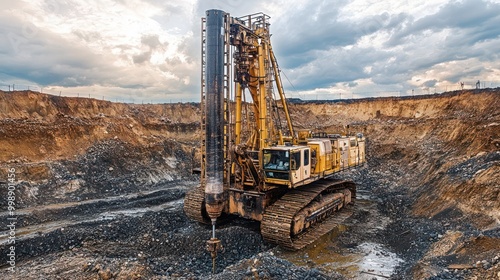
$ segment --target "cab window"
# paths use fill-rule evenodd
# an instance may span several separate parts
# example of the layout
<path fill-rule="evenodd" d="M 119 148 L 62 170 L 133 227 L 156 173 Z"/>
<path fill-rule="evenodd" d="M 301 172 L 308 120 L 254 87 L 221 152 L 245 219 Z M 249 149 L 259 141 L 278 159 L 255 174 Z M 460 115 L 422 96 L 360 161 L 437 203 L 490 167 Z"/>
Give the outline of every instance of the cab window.
<path fill-rule="evenodd" d="M 264 150 L 263 153 L 263 159 L 264 169 L 269 170 L 278 170 L 280 171 L 289 170 L 290 162 L 290 156 L 289 151 L 277 150 Z"/>
<path fill-rule="evenodd" d="M 292 153 L 292 170 L 296 170 L 300 168 L 301 164 L 301 158 L 300 151 Z"/>

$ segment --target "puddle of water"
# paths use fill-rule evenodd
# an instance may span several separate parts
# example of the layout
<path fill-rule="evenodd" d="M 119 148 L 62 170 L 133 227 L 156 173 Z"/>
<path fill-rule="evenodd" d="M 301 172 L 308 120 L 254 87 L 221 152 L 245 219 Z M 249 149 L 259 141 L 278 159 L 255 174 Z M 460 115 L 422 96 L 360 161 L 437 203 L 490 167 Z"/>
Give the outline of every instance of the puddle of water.
<path fill-rule="evenodd" d="M 340 273 L 347 276 L 352 276 L 356 274 L 358 270 L 356 263 L 359 259 L 357 254 L 353 254 L 344 250 L 339 249 L 334 243 L 339 234 L 348 229 L 348 227 L 344 225 L 339 225 L 330 232 L 326 234 L 310 245 L 299 251 L 283 251 L 278 249 L 274 254 L 299 266 L 304 266 L 312 268 L 315 267 L 327 271 L 332 271 Z"/>
<path fill-rule="evenodd" d="M 325 264 L 337 259 L 342 259 L 345 261 L 349 261 L 351 257 L 341 254 L 336 248 L 333 243 L 337 236 L 348 228 L 343 225 L 339 225 L 330 232 L 324 235 L 312 244 L 299 251 L 289 251 L 281 250 L 274 252 L 279 256 L 288 260 L 298 265 L 305 266 L 315 266 Z"/>
<path fill-rule="evenodd" d="M 336 244 L 337 236 L 349 228 L 344 225 L 339 225 L 330 232 L 302 250 L 294 252 L 286 251 L 279 249 L 274 249 L 274 254 L 299 266 L 314 267 L 324 271 L 339 273 L 349 278 L 356 279 L 388 279 L 395 269 L 403 260 L 399 258 L 396 254 L 391 252 L 381 244 L 373 243 L 363 243 L 354 248 L 349 249 L 343 248 L 339 248 Z M 372 202 L 359 199 L 357 203 L 369 205 Z"/>
<path fill-rule="evenodd" d="M 323 271 L 336 272 L 353 279 L 388 279 L 394 270 L 403 260 L 399 258 L 396 254 L 389 251 L 380 244 L 372 243 L 363 243 L 351 250 L 338 248 L 334 243 L 335 238 L 342 232 L 346 230 L 346 226 L 339 226 L 315 242 L 304 249 L 297 252 L 282 251 L 278 249 L 274 252 L 277 256 L 287 260 L 297 265 L 311 268 L 315 267 Z"/>
<path fill-rule="evenodd" d="M 379 279 L 388 278 L 392 274 L 394 270 L 403 260 L 398 257 L 395 253 L 389 251 L 380 244 L 372 243 L 364 243 L 359 245 L 356 249 L 360 251 L 363 255 L 361 259 L 357 264 L 361 273 L 365 274 L 366 278 L 358 278 L 361 279 L 374 279 L 374 274 L 386 276 Z"/>
<path fill-rule="evenodd" d="M 320 268 L 327 271 L 334 271 L 349 277 L 362 280 L 383 279 L 388 279 L 394 271 L 394 270 L 403 260 L 399 258 L 396 254 L 389 251 L 380 244 L 374 243 L 362 243 L 350 252 L 346 252 L 346 257 L 334 260 L 319 267 Z"/>

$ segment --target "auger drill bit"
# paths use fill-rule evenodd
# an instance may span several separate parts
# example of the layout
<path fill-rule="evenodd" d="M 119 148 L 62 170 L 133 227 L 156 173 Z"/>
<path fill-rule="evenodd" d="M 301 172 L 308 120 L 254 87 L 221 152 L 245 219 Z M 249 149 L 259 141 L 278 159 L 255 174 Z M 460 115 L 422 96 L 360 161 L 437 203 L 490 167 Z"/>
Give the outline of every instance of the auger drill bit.
<path fill-rule="evenodd" d="M 215 274 L 216 268 L 216 262 L 217 252 L 221 252 L 223 249 L 222 245 L 220 240 L 216 238 L 215 233 L 216 223 L 216 219 L 212 219 L 212 237 L 211 239 L 207 241 L 207 250 L 210 252 L 212 260 L 212 273 Z"/>

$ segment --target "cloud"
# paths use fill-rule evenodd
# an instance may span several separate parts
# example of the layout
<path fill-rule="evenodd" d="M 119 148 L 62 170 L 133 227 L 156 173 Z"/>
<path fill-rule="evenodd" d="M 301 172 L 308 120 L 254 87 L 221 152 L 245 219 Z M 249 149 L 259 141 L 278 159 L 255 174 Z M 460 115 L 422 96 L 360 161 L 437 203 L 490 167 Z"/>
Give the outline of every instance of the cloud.
<path fill-rule="evenodd" d="M 160 57 L 165 52 L 168 47 L 168 42 L 162 43 L 159 39 L 159 35 L 155 34 L 142 35 L 141 42 L 142 45 L 140 53 L 132 56 L 132 61 L 133 59 L 134 64 L 141 64 L 147 62 L 151 62 L 153 54 L 157 52 Z"/>
<path fill-rule="evenodd" d="M 422 86 L 427 88 L 432 87 L 434 87 L 436 85 L 437 81 L 436 79 L 432 79 L 434 80 L 429 80 L 423 83 Z"/>
<path fill-rule="evenodd" d="M 150 51 L 146 51 L 146 52 L 136 55 L 133 56 L 133 62 L 136 64 L 140 64 L 150 60 L 152 52 Z"/>
<path fill-rule="evenodd" d="M 34 27 L 32 32 L 27 35 L 21 32 L 16 32 L 19 28 L 28 24 L 27 22 L 14 17 L 1 17 L 11 24 L 2 24 L 1 31 L 4 36 L 3 41 L 10 43 L 5 45 L 1 48 L 0 55 L 0 59 L 2 62 L 2 69 L 1 71 L 12 76 L 28 80 L 38 84 L 45 85 L 57 83 L 62 85 L 71 86 L 75 85 L 88 84 L 96 74 L 92 73 L 92 69 L 99 68 L 105 70 L 111 70 L 102 56 L 92 53 L 86 48 L 75 44 L 53 33 Z"/>
<path fill-rule="evenodd" d="M 263 12 L 271 16 L 271 30 L 274 50 L 281 68 L 293 85 L 284 80 L 285 89 L 304 97 L 338 93 L 359 97 L 384 92 L 408 92 L 415 88 L 456 86 L 459 81 L 487 80 L 491 84 L 500 83 L 500 3 L 495 0 L 380 1 L 352 0 L 327 1 L 279 0 L 274 1 L 212 0 L 163 1 L 159 0 L 106 0 L 89 2 L 80 0 L 34 0 L 27 2 L 0 3 L 0 75 L 0 85 L 22 82 L 64 92 L 99 91 L 102 95 L 152 98 L 159 102 L 173 99 L 199 100 L 200 78 L 200 19 L 207 9 L 220 9 L 237 16 Z"/>
<path fill-rule="evenodd" d="M 183 42 L 182 36 L 173 36 L 155 24 L 145 25 L 150 20 L 143 18 L 144 23 L 140 23 L 141 18 L 134 14 L 136 9 L 126 5 L 138 4 L 138 1 L 116 2 L 112 5 L 104 7 L 88 5 L 80 1 L 59 3 L 47 1 L 31 6 L 18 7 L 23 13 L 2 12 L 2 24 L 0 28 L 6 42 L 11 44 L 1 46 L 0 57 L 3 63 L 1 71 L 5 77 L 16 77 L 47 88 L 51 86 L 73 87 L 92 86 L 96 85 L 120 87 L 126 89 L 151 89 L 164 87 L 166 92 L 173 90 L 182 91 L 186 83 L 186 70 L 178 72 L 174 68 L 170 68 L 164 63 L 175 59 L 179 61 L 188 60 L 178 45 Z M 170 13 L 171 4 L 162 9 L 161 5 L 154 7 L 154 13 L 139 9 L 138 14 Z M 108 9 L 117 9 L 113 12 L 126 11 L 117 18 L 104 17 Z M 40 7 L 42 12 L 51 12 L 44 18 L 40 17 L 36 9 Z M 40 18 L 31 23 L 31 17 Z M 125 22 L 126 28 L 118 25 Z M 189 68 L 194 66 L 188 62 Z M 75 19 L 69 18 L 76 15 Z"/>
<path fill-rule="evenodd" d="M 292 66 L 294 67 L 303 65 L 311 55 L 311 52 L 328 50 L 334 47 L 355 44 L 357 30 L 350 23 L 338 21 L 339 9 L 344 1 L 340 1 L 337 5 L 333 6 L 325 1 L 317 3 L 313 1 L 307 1 L 296 9 L 290 9 L 286 17 L 277 18 L 271 27 L 276 51 L 283 57 L 290 57 L 291 59 L 284 59 L 282 65 L 286 67 Z M 300 59 L 299 56 L 306 56 L 306 59 Z M 296 62 L 299 57 L 299 63 Z"/>
<path fill-rule="evenodd" d="M 141 39 L 141 43 L 144 45 L 148 46 L 149 48 L 153 50 L 164 45 L 159 41 L 159 35 L 153 34 L 155 35 L 143 35 Z"/>

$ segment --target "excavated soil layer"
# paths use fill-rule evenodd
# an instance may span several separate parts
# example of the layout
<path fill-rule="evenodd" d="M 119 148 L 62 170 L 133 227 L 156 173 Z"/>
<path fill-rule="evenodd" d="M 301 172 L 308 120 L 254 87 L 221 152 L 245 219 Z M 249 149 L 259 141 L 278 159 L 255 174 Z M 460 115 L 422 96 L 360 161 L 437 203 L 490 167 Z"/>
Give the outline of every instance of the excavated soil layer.
<path fill-rule="evenodd" d="M 199 104 L 171 104 L 143 105 L 114 103 L 92 99 L 59 97 L 32 92 L 0 92 L 0 278 L 9 279 L 321 279 L 500 279 L 500 186 L 500 89 L 487 89 L 408 98 L 381 98 L 349 101 L 301 102 L 289 104 L 295 127 L 322 131 L 361 132 L 366 135 L 368 164 L 336 175 L 340 179 L 350 179 L 356 182 L 360 199 L 352 216 L 329 234 L 299 252 L 289 252 L 263 241 L 256 222 L 234 219 L 218 228 L 217 233 L 226 250 L 218 256 L 216 274 L 211 274 L 211 260 L 205 249 L 205 242 L 210 236 L 210 228 L 188 220 L 182 209 L 184 193 L 196 186 L 198 178 L 190 173 L 192 168 L 199 166 Z M 15 208 L 11 214 L 8 210 L 8 186 L 14 186 Z M 15 268 L 8 263 L 15 251 Z M 8 229 L 15 217 L 15 232 Z M 15 174 L 14 182 L 8 183 L 9 174 Z"/>

